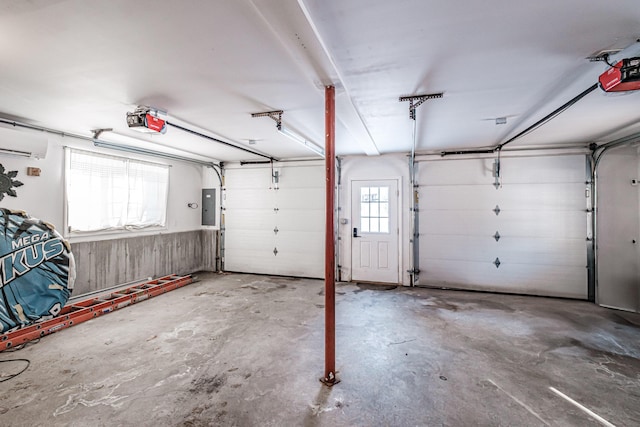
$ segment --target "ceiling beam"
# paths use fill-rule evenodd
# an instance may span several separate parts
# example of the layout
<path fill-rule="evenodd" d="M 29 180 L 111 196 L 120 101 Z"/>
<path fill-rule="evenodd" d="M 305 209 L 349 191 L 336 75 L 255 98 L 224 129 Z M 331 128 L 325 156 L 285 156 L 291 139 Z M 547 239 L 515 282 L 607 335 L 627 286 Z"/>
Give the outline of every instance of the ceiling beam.
<path fill-rule="evenodd" d="M 358 133 L 368 136 L 365 141 L 358 141 L 367 155 L 380 155 L 379 150 L 360 112 L 356 106 L 350 93 L 342 73 L 334 60 L 332 55 L 328 47 L 324 41 L 304 0 L 298 0 L 298 4 L 304 15 L 316 38 L 333 69 L 334 73 L 338 76 L 338 82 L 333 82 L 333 86 L 344 91 L 347 98 L 347 111 L 343 111 L 343 113 L 351 114 L 357 117 L 358 126 L 361 126 L 363 131 Z M 349 132 L 349 126 L 341 120 L 345 126 Z"/>

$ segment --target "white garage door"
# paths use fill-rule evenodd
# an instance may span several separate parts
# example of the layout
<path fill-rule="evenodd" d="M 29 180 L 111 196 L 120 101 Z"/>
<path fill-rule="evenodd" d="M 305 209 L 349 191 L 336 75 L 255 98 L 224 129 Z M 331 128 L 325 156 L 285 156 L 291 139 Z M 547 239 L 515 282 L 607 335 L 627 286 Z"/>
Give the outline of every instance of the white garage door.
<path fill-rule="evenodd" d="M 640 156 L 636 147 L 622 147 L 606 153 L 599 164 L 598 176 L 598 303 L 602 306 L 624 310 L 640 312 L 640 249 L 637 241 L 640 236 L 639 209 L 640 194 L 637 186 L 631 185 L 631 180 L 640 173 Z"/>
<path fill-rule="evenodd" d="M 420 284 L 455 288 L 579 298 L 587 298 L 587 221 L 585 191 L 585 158 L 582 154 L 572 156 L 503 158 L 501 164 L 502 188 L 495 189 L 492 175 L 493 159 L 445 160 L 419 163 Z"/>
<path fill-rule="evenodd" d="M 225 183 L 224 200 L 225 214 L 224 269 L 228 271 L 319 278 L 324 277 L 324 222 L 325 176 L 323 163 L 307 164 L 286 164 L 277 166 L 273 169 L 278 172 L 278 189 L 272 182 L 270 165 L 231 167 L 225 170 Z"/>

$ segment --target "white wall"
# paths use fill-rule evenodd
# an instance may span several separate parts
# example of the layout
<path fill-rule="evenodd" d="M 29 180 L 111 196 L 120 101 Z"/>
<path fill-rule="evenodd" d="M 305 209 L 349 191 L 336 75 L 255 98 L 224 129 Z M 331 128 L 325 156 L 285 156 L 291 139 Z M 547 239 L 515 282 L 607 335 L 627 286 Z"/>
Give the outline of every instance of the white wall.
<path fill-rule="evenodd" d="M 5 196 L 0 203 L 0 207 L 25 211 L 31 215 L 53 224 L 60 232 L 64 232 L 64 150 L 65 146 L 112 155 L 138 159 L 156 163 L 171 165 L 168 202 L 167 223 L 166 228 L 153 230 L 92 233 L 83 235 L 66 236 L 72 242 L 90 241 L 129 237 L 140 235 L 171 233 L 201 229 L 201 190 L 205 184 L 211 188 L 220 188 L 212 169 L 189 163 L 121 152 L 94 147 L 90 142 L 72 137 L 61 137 L 57 135 L 48 134 L 49 148 L 45 159 L 33 159 L 0 154 L 0 162 L 7 171 L 18 170 L 18 175 L 15 179 L 25 184 L 16 189 L 17 197 Z M 40 177 L 31 177 L 26 174 L 27 167 L 36 167 L 41 169 Z M 198 209 L 191 209 L 186 205 L 192 202 L 198 203 Z"/>
<path fill-rule="evenodd" d="M 60 147 L 59 137 L 48 135 L 49 143 L 49 148 L 45 159 L 34 159 L 0 154 L 0 162 L 7 172 L 15 170 L 19 173 L 15 179 L 25 184 L 15 189 L 18 197 L 11 197 L 6 195 L 0 203 L 0 207 L 17 210 L 24 210 L 32 216 L 41 219 L 54 225 L 58 231 L 62 232 L 63 226 L 63 200 L 64 196 L 63 189 L 64 160 L 63 151 Z M 41 173 L 39 177 L 27 176 L 27 167 L 41 168 Z"/>

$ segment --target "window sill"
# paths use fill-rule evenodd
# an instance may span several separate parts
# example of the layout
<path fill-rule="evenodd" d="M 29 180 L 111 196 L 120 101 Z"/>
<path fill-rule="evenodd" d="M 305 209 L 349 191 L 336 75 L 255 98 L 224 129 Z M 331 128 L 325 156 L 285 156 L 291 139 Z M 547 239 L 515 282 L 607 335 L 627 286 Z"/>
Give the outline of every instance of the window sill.
<path fill-rule="evenodd" d="M 115 239 L 125 238 L 153 234 L 165 234 L 169 229 L 165 226 L 163 227 L 150 227 L 135 229 L 116 229 L 97 231 L 73 231 L 65 233 L 65 237 L 69 242 L 74 243 Z"/>

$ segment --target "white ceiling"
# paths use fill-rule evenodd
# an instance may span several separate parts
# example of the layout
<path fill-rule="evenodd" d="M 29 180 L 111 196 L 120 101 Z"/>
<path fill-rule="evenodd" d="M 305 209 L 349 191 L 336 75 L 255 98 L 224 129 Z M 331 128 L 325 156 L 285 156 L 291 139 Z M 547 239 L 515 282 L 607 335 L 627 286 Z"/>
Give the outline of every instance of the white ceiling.
<path fill-rule="evenodd" d="M 219 160 L 256 160 L 260 158 L 168 127 L 167 134 L 148 137 L 126 128 L 126 112 L 145 104 L 167 111 L 170 121 L 278 158 L 310 157 L 313 153 L 277 133 L 274 120 L 250 117 L 252 113 L 284 109 L 283 124 L 311 141 L 324 146 L 324 84 L 336 85 L 336 149 L 338 154 L 376 154 L 411 151 L 414 124 L 409 118 L 409 103 L 397 100 L 400 96 L 444 92 L 444 98 L 425 101 L 417 110 L 416 133 L 418 152 L 487 147 L 506 140 L 592 85 L 608 67 L 603 62 L 589 62 L 584 58 L 601 49 L 627 48 L 611 60 L 640 55 L 640 6 L 637 0 L 538 0 L 532 3 L 503 0 L 474 1 L 376 0 L 135 0 L 0 0 L 0 116 L 88 136 L 94 128 L 114 128 L 114 132 L 101 134 L 104 140 L 136 144 L 130 137 L 152 141 L 141 146 L 161 150 L 167 146 Z M 521 146 L 602 142 L 637 130 L 639 92 L 611 95 L 597 89 L 551 122 L 513 143 Z M 507 125 L 495 125 L 496 117 L 508 117 Z"/>

